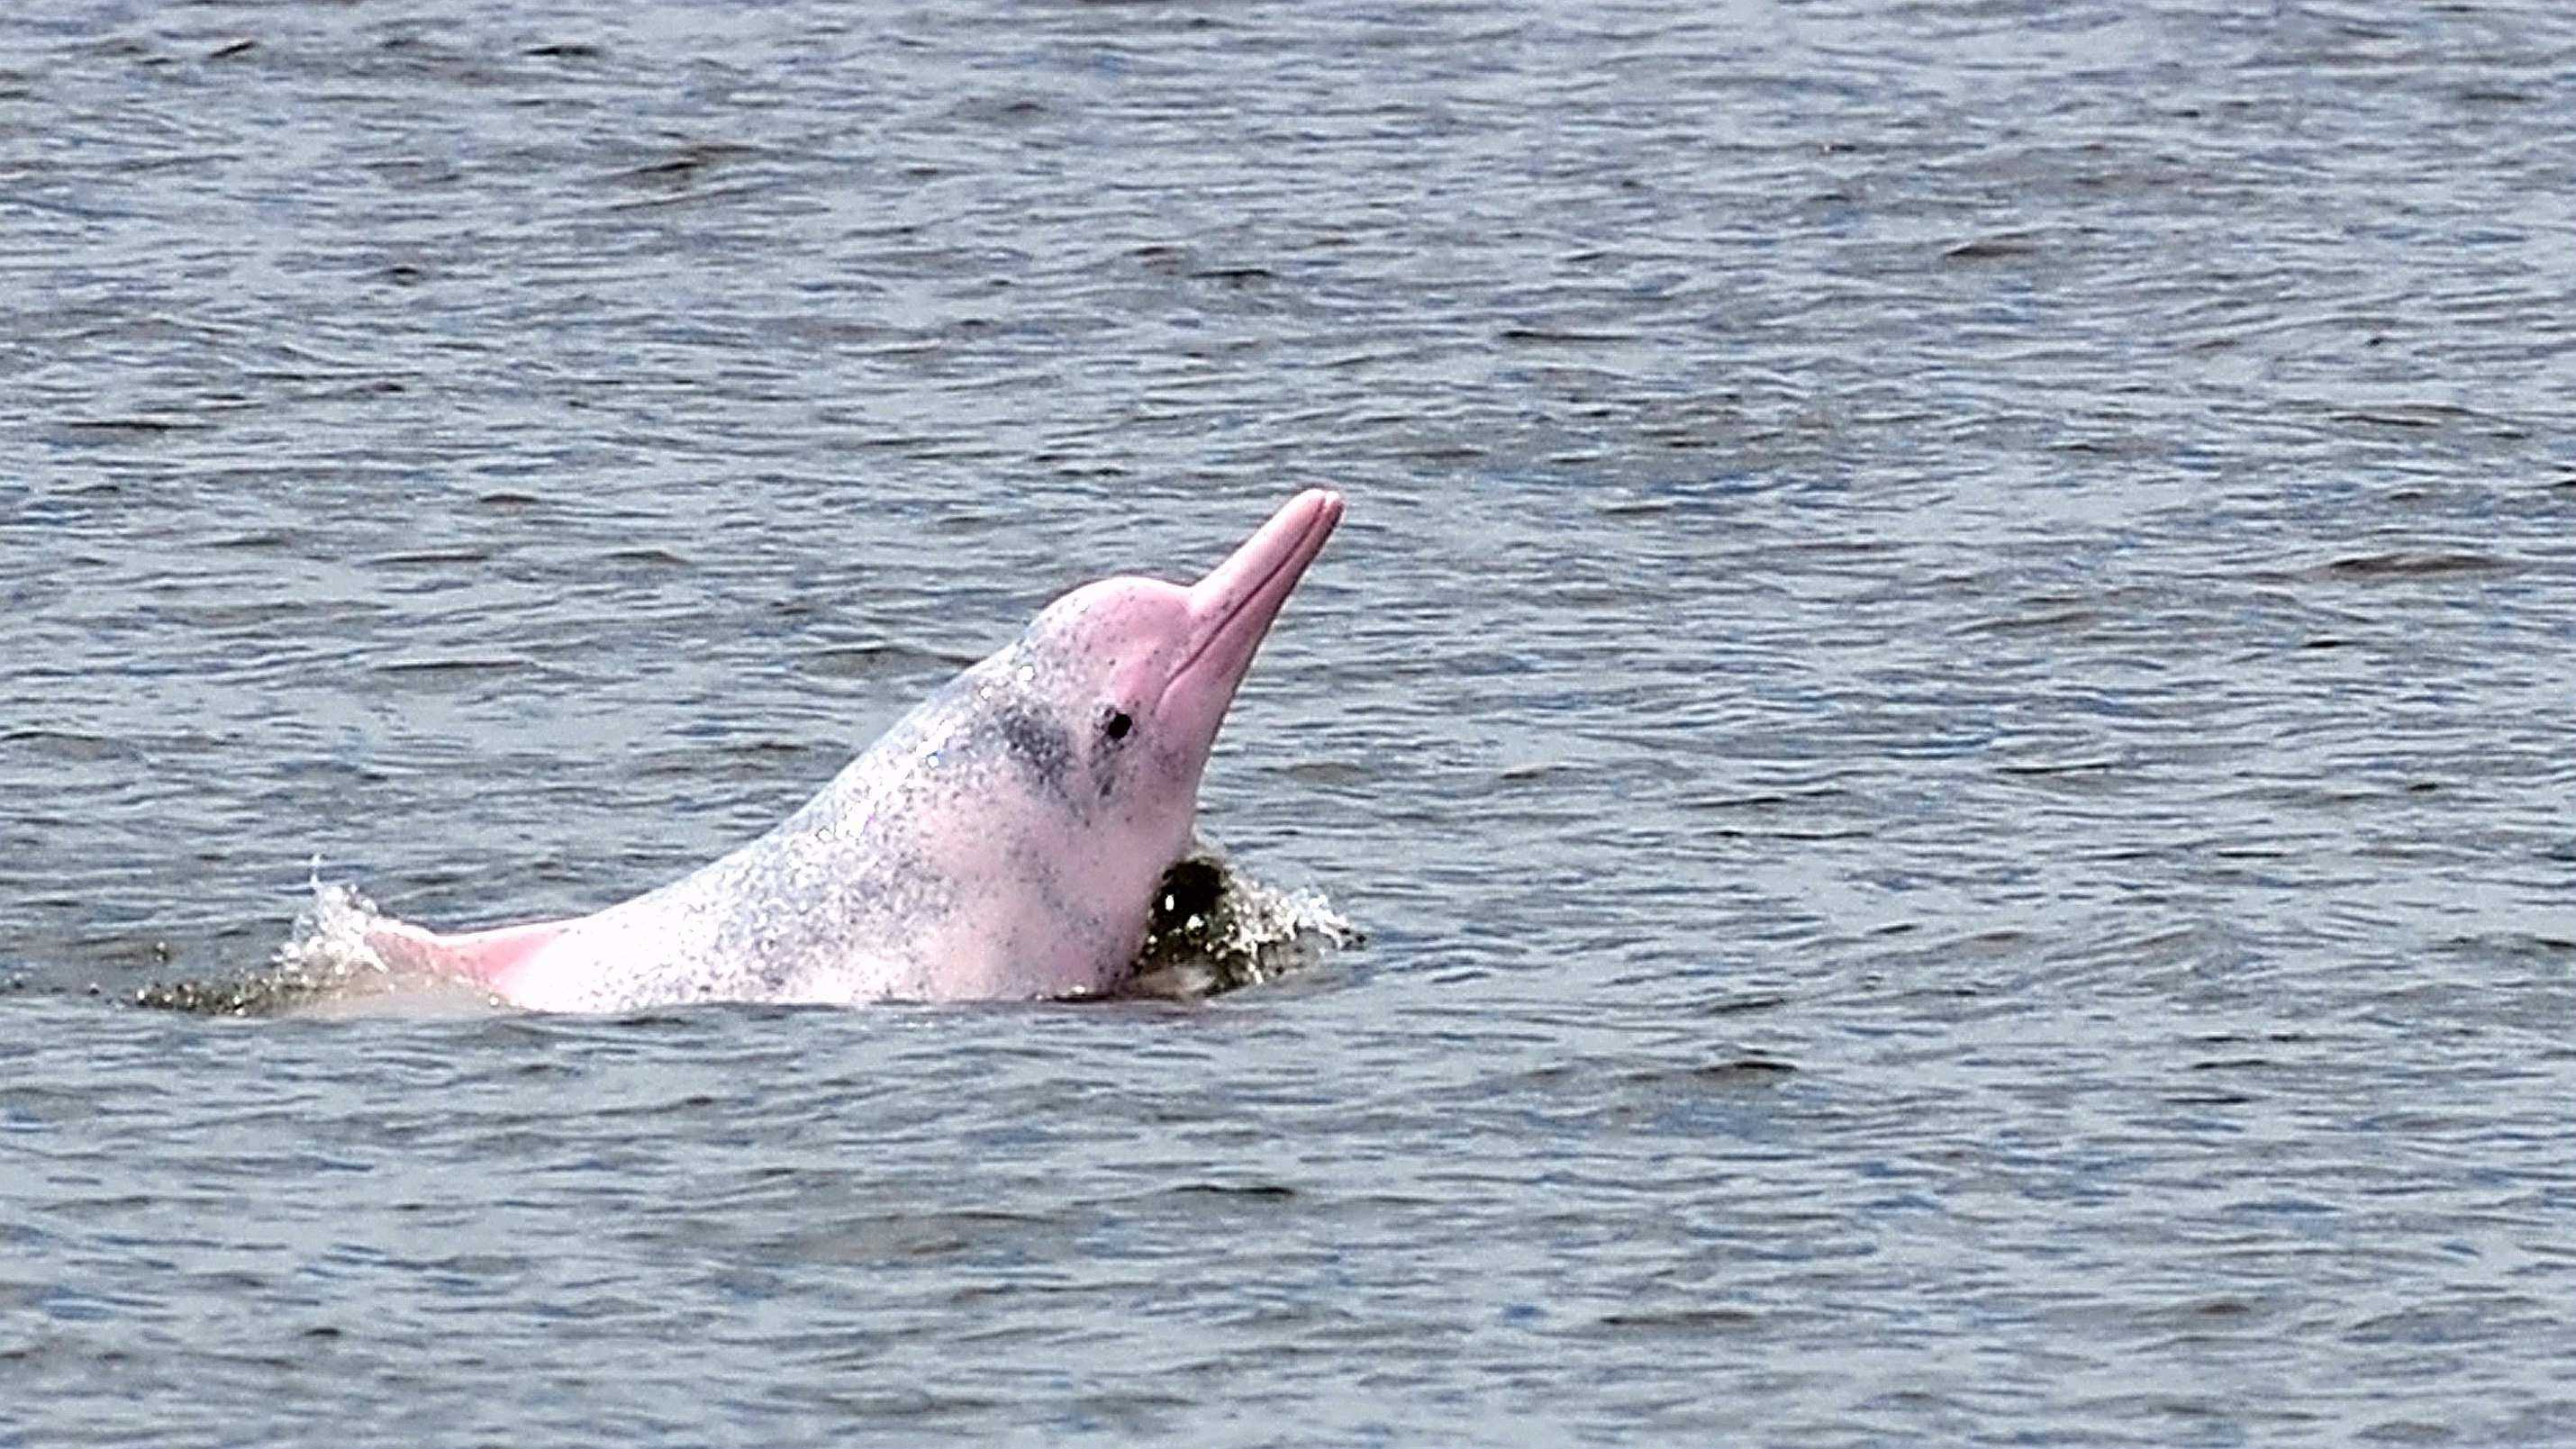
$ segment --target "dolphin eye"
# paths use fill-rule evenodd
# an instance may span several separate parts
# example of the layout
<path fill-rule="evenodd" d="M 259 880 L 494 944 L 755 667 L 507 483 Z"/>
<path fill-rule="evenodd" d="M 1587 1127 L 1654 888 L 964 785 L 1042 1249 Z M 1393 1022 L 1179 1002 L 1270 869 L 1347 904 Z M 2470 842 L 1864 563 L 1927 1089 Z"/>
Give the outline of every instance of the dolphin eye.
<path fill-rule="evenodd" d="M 1103 728 L 1107 738 L 1113 741 L 1123 740 L 1132 730 L 1134 722 L 1131 716 L 1123 711 L 1112 709 L 1106 717 Z"/>

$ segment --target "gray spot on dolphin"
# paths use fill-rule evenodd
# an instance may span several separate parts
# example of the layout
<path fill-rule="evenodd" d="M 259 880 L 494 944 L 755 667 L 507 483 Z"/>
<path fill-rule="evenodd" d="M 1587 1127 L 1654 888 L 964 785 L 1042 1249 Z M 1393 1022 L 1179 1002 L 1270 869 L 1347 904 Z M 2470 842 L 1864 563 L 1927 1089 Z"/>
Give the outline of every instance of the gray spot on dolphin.
<path fill-rule="evenodd" d="M 1031 708 L 1014 703 L 994 708 L 968 743 L 968 747 L 988 746 L 1025 771 L 1031 784 L 1051 790 L 1071 803 L 1076 797 L 1068 778 L 1076 759 L 1069 729 Z"/>

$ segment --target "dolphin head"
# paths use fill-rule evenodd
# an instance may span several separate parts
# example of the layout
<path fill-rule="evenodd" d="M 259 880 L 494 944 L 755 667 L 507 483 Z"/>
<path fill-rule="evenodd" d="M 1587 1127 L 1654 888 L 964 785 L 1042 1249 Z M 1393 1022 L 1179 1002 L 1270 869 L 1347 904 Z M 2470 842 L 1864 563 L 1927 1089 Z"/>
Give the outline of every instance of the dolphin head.
<path fill-rule="evenodd" d="M 1272 623 L 1341 518 L 1344 502 L 1338 493 L 1314 489 L 1292 499 L 1209 575 L 1189 587 L 1147 578 L 1112 578 L 1076 589 L 1047 607 L 1016 641 L 961 679 L 966 761 L 1004 760 L 1030 810 L 984 812 L 978 855 L 1007 857 L 1004 871 L 1045 876 L 1044 889 L 985 893 L 998 910 L 1007 899 L 1046 903 L 1019 928 L 993 935 L 1013 942 L 1012 983 L 985 994 L 1058 994 L 1114 988 L 1143 942 L 1155 883 L 1191 848 L 1199 783 L 1225 715 Z"/>
<path fill-rule="evenodd" d="M 1043 610 L 1014 645 L 993 661 L 1049 727 L 1044 730 L 1067 790 L 1089 812 L 1186 827 L 1194 813 L 1198 785 L 1226 713 L 1273 621 L 1341 518 L 1344 500 L 1335 492 L 1313 489 L 1292 499 L 1224 562 L 1193 586 L 1146 578 L 1112 578 L 1078 588 Z"/>

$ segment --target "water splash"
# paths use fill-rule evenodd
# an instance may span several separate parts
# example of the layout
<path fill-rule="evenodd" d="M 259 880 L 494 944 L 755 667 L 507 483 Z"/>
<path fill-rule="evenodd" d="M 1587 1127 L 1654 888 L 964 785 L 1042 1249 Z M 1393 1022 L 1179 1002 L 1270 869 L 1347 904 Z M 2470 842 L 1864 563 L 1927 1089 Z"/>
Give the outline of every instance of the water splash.
<path fill-rule="evenodd" d="M 1171 868 L 1157 888 L 1151 925 L 1132 977 L 1120 996 L 1196 999 L 1251 986 L 1315 964 L 1327 950 L 1361 945 L 1365 935 L 1315 890 L 1284 891 L 1252 879 L 1203 841 L 1196 852 Z"/>
<path fill-rule="evenodd" d="M 313 898 L 265 969 L 236 978 L 149 984 L 135 994 L 138 1005 L 212 1015 L 238 1016 L 329 1013 L 365 1003 L 398 1001 L 406 1008 L 461 1000 L 492 1005 L 489 995 L 445 976 L 396 968 L 367 944 L 368 929 L 388 918 L 352 885 L 317 880 L 312 883 Z"/>

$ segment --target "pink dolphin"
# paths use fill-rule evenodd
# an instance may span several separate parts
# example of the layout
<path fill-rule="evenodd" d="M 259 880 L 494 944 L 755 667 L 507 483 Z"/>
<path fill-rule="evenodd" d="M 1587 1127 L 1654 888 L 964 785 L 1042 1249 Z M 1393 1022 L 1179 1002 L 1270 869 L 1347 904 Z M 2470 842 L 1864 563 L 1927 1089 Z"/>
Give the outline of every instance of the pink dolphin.
<path fill-rule="evenodd" d="M 1225 714 L 1274 618 L 1343 515 L 1341 495 L 1318 489 L 1300 494 L 1194 587 L 1126 577 L 1089 584 L 1052 603 L 1017 640 L 942 687 L 845 768 L 818 796 L 763 836 L 669 885 L 588 916 L 446 936 L 391 919 L 371 927 L 368 943 L 388 964 L 464 978 L 521 1007 L 602 1012 L 689 1001 L 853 1002 L 1061 997 L 1105 992 L 1121 986 L 1145 937 L 1154 887 L 1191 846 L 1199 782 Z"/>

